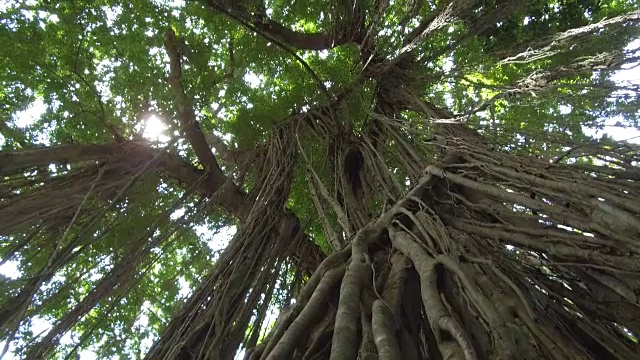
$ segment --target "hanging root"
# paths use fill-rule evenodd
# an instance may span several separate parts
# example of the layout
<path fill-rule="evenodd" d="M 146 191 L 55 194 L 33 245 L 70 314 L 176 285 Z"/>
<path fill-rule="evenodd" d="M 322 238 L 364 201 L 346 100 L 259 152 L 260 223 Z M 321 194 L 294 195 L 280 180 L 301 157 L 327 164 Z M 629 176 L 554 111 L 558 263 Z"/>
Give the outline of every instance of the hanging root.
<path fill-rule="evenodd" d="M 319 358 L 342 359 L 368 358 L 399 359 L 441 358 L 446 359 L 561 359 L 606 358 L 634 359 L 640 348 L 632 339 L 639 330 L 639 260 L 640 208 L 633 199 L 639 197 L 635 181 L 619 181 L 610 171 L 585 173 L 577 166 L 554 164 L 484 151 L 482 142 L 464 141 L 463 133 L 458 139 L 445 145 L 452 155 L 443 163 L 426 168 L 426 174 L 407 195 L 379 217 L 360 229 L 351 240 L 349 259 L 342 250 L 329 271 L 314 275 L 303 292 L 306 300 L 277 325 L 260 355 L 249 359 Z M 331 353 L 317 345 L 318 338 L 331 339 Z M 414 287 L 412 279 L 419 279 L 419 291 Z M 336 325 L 328 327 L 326 319 L 334 319 Z M 331 295 L 326 291 L 337 291 L 340 281 L 339 294 Z M 637 158 L 637 151 L 623 156 Z M 310 348 L 318 349 L 313 357 Z"/>

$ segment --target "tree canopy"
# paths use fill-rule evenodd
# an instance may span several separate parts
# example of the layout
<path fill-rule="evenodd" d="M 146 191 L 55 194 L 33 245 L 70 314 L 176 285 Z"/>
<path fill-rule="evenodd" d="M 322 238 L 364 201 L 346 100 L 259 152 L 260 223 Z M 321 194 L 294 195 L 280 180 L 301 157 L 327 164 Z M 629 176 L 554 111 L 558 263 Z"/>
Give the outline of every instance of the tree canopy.
<path fill-rule="evenodd" d="M 28 359 L 50 358 L 251 359 L 537 359 L 637 359 L 640 353 L 640 146 L 604 135 L 594 139 L 593 130 L 640 129 L 640 78 L 613 80 L 616 73 L 636 68 L 640 60 L 640 8 L 635 0 L 489 0 L 305 1 L 255 0 L 131 1 L 31 1 L 0 3 L 0 265 L 16 272 L 0 274 L 0 353 Z"/>

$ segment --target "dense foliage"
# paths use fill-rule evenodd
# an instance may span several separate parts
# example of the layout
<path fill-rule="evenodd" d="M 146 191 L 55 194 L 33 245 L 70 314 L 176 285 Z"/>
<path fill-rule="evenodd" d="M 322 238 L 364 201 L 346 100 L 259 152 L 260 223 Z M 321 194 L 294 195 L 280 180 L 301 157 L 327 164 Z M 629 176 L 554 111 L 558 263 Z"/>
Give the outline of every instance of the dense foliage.
<path fill-rule="evenodd" d="M 609 0 L 292 1 L 25 1 L 0 3 L 0 266 L 0 345 L 16 358 L 144 358 L 219 358 L 232 359 L 237 351 L 265 358 L 323 358 L 342 359 L 355 358 L 346 344 L 355 343 L 360 357 L 398 358 L 385 341 L 389 324 L 373 321 L 386 299 L 397 328 L 401 358 L 407 358 L 407 342 L 416 348 L 414 358 L 452 359 L 497 358 L 633 358 L 639 353 L 640 311 L 640 190 L 639 147 L 607 137 L 592 139 L 593 129 L 640 128 L 639 78 L 613 81 L 616 72 L 639 65 L 640 12 L 635 1 Z M 417 291 L 388 295 L 390 279 L 414 285 Z M 303 322 L 307 302 L 328 313 Z M 425 295 L 430 275 L 446 303 Z M 503 342 L 496 340 L 518 326 L 529 329 Z M 518 298 L 522 304 L 491 308 L 508 298 Z M 433 318 L 453 319 L 439 329 Z M 293 328 L 307 337 L 292 341 Z M 396 271 L 415 267 L 414 275 Z"/>

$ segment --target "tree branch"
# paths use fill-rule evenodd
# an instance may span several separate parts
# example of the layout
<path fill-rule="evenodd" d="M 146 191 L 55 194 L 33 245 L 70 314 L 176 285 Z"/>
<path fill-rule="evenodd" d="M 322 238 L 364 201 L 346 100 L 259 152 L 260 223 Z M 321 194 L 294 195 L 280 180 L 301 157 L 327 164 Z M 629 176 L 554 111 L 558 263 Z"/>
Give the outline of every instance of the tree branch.
<path fill-rule="evenodd" d="M 332 99 L 324 83 L 312 68 L 308 64 L 305 60 L 300 57 L 296 52 L 299 48 L 293 45 L 294 49 L 289 48 L 289 46 L 293 46 L 287 41 L 282 39 L 275 34 L 265 29 L 264 21 L 252 21 L 250 16 L 246 15 L 242 12 L 227 10 L 218 6 L 212 5 L 212 6 L 238 22 L 245 27 L 274 44 L 292 56 L 299 62 L 314 81 L 320 91 L 328 100 Z M 278 25 L 284 29 L 286 29 L 282 25 Z"/>
<path fill-rule="evenodd" d="M 177 110 L 179 123 L 185 130 L 185 136 L 191 145 L 199 161 L 211 175 L 216 187 L 223 185 L 228 180 L 220 168 L 214 155 L 209 147 L 205 137 L 196 119 L 195 112 L 192 104 L 190 100 L 187 96 L 182 81 L 181 54 L 178 48 L 178 43 L 175 32 L 170 28 L 165 33 L 164 45 L 170 60 L 170 70 L 168 81 L 174 92 L 175 99 L 174 100 Z"/>
<path fill-rule="evenodd" d="M 14 174 L 20 170 L 53 163 L 75 163 L 91 161 L 105 161 L 121 158 L 139 161 L 147 161 L 156 157 L 161 150 L 151 148 L 142 143 L 131 141 L 126 141 L 122 143 L 98 145 L 74 144 L 52 147 L 14 151 L 0 152 L 0 176 Z M 241 220 L 247 218 L 250 201 L 246 193 L 222 173 L 218 174 L 210 173 L 204 181 L 200 179 L 205 173 L 182 159 L 177 155 L 165 152 L 153 170 L 162 173 L 186 187 L 195 186 L 195 191 L 204 196 L 211 199 L 213 203 Z M 292 249 L 291 255 L 299 259 L 304 266 L 306 271 L 313 272 L 324 257 L 322 250 L 311 239 L 307 239 L 308 247 L 304 247 Z M 301 228 L 299 219 L 289 212 L 285 220 Z"/>
<path fill-rule="evenodd" d="M 300 32 L 292 30 L 276 21 L 270 19 L 263 14 L 252 14 L 248 11 L 237 5 L 224 6 L 223 1 L 210 0 L 203 3 L 212 10 L 221 12 L 241 23 L 247 23 L 251 25 L 275 39 L 292 47 L 296 50 L 327 50 L 347 43 L 351 40 L 346 35 L 336 39 L 331 35 L 319 32 L 313 33 Z"/>

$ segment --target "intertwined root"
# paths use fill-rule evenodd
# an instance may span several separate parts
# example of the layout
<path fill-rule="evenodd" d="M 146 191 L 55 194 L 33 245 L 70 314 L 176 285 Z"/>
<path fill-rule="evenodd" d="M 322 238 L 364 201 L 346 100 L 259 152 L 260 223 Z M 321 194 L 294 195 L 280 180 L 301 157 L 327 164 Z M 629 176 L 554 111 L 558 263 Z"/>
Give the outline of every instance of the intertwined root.
<path fill-rule="evenodd" d="M 614 179 L 605 171 L 588 175 L 576 168 L 475 151 L 457 151 L 458 162 L 426 167 L 426 174 L 412 191 L 384 214 L 358 230 L 347 248 L 329 257 L 313 276 L 292 308 L 279 320 L 267 341 L 248 355 L 248 359 L 349 359 L 362 358 L 413 359 L 428 358 L 461 359 L 493 358 L 506 359 L 567 359 L 597 357 L 632 359 L 637 356 L 638 346 L 632 339 L 639 331 L 637 298 L 639 266 L 637 236 L 640 232 L 640 208 L 632 199 L 636 184 Z M 626 314 L 607 305 L 610 301 L 629 310 Z M 318 346 L 318 340 L 330 337 L 331 346 Z"/>

